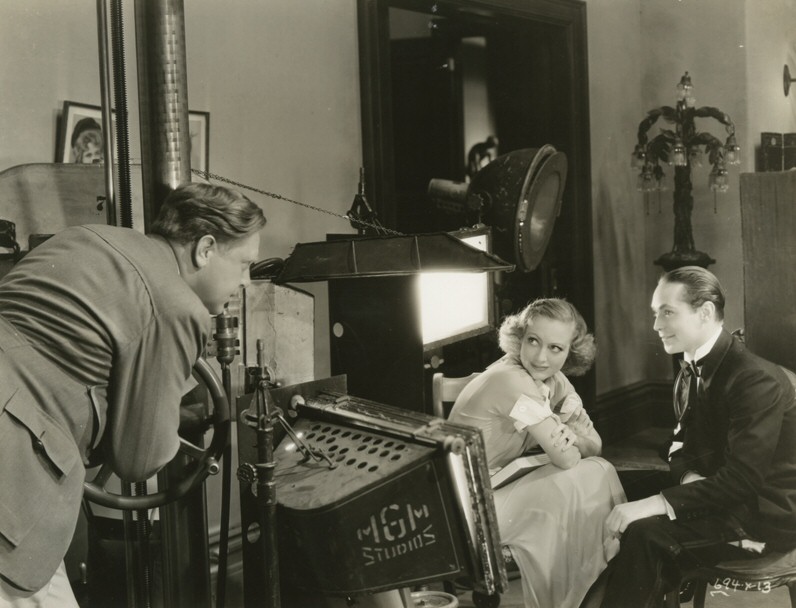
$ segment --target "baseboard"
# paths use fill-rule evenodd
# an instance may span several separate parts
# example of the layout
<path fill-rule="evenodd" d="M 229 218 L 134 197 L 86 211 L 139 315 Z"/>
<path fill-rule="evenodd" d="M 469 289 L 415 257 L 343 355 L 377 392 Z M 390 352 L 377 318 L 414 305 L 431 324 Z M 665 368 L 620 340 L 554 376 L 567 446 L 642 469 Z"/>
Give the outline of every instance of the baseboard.
<path fill-rule="evenodd" d="M 609 444 L 652 426 L 672 427 L 674 423 L 672 405 L 671 381 L 646 381 L 632 384 L 597 396 L 595 406 L 588 412 L 605 444 Z"/>

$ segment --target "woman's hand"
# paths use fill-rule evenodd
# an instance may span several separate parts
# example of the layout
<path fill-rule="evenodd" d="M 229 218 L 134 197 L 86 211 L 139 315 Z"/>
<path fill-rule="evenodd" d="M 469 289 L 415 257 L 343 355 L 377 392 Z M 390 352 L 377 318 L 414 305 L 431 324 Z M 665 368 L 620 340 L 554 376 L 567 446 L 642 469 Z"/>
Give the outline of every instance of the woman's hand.
<path fill-rule="evenodd" d="M 596 456 L 600 454 L 602 449 L 602 441 L 585 409 L 581 406 L 573 412 L 567 420 L 565 424 L 570 427 L 577 437 L 575 444 L 583 457 Z"/>
<path fill-rule="evenodd" d="M 573 430 L 567 424 L 559 423 L 554 429 L 550 436 L 553 442 L 553 447 L 558 449 L 562 452 L 571 446 L 575 445 L 577 440 L 577 436 Z"/>
<path fill-rule="evenodd" d="M 557 416 L 552 415 L 535 425 L 529 426 L 528 430 L 538 444 L 549 456 L 554 465 L 563 469 L 568 469 L 576 465 L 581 460 L 581 453 L 576 445 L 577 435 L 565 424 L 561 423 Z"/>
<path fill-rule="evenodd" d="M 593 423 L 584 408 L 581 407 L 574 412 L 571 417 L 567 420 L 566 424 L 572 429 L 575 434 L 583 437 L 588 436 L 593 428 Z"/>

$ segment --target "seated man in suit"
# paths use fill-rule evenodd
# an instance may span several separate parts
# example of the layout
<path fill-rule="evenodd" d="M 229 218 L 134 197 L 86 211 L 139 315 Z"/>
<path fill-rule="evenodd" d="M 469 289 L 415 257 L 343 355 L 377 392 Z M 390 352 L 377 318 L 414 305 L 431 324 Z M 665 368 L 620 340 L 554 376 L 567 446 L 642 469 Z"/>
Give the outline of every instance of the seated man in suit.
<path fill-rule="evenodd" d="M 613 563 L 602 605 L 606 608 L 661 606 L 664 594 L 679 588 L 683 572 L 698 565 L 711 565 L 723 560 L 757 558 L 761 552 L 785 552 L 796 548 L 796 418 L 796 398 L 792 384 L 782 368 L 755 355 L 723 328 L 725 295 L 716 277 L 705 269 L 692 266 L 674 270 L 661 277 L 652 299 L 655 328 L 668 355 L 683 352 L 685 364 L 693 365 L 689 394 L 680 407 L 681 446 L 674 443 L 669 453 L 673 485 L 652 496 L 615 506 L 606 521 L 606 527 L 621 539 L 620 551 Z"/>

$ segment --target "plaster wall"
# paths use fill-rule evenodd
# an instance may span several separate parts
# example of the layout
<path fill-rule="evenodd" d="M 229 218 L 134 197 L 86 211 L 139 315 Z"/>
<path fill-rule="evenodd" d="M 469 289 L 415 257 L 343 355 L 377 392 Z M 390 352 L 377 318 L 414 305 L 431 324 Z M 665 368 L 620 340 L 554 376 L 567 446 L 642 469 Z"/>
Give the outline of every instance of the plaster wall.
<path fill-rule="evenodd" d="M 642 27 L 645 33 L 642 48 L 644 60 L 641 87 L 644 111 L 664 105 L 674 106 L 676 102 L 676 85 L 687 70 L 692 78 L 697 107 L 708 106 L 717 107 L 729 115 L 743 132 L 747 121 L 745 3 L 739 0 L 683 0 L 653 0 L 642 2 Z M 727 193 L 715 195 L 708 187 L 709 163 L 692 169 L 694 208 L 691 216 L 696 249 L 707 253 L 717 261 L 708 267 L 721 281 L 727 293 L 726 327 L 731 330 L 743 325 L 743 299 L 739 172 L 752 169 L 749 141 L 742 141 L 742 166 L 728 166 L 730 187 Z M 650 261 L 670 250 L 673 242 L 673 215 L 672 210 L 673 168 L 665 166 L 669 191 L 648 196 L 651 210 L 647 220 L 646 256 Z M 670 359 L 661 348 L 656 336 L 650 331 L 651 344 L 648 350 L 648 378 L 668 377 L 671 373 Z M 724 126 L 711 118 L 696 119 L 696 130 L 708 132 L 723 141 L 727 135 Z M 647 292 L 651 294 L 661 270 L 657 265 L 647 274 Z M 660 121 L 648 132 L 653 135 L 660 128 L 671 128 Z M 639 121 L 645 113 L 639 113 Z"/>
<path fill-rule="evenodd" d="M 707 186 L 709 167 L 695 168 L 692 173 L 694 202 L 692 222 L 696 247 L 717 259 L 709 268 L 718 275 L 728 293 L 726 325 L 730 330 L 744 326 L 744 308 L 739 173 L 755 171 L 755 149 L 759 144 L 761 131 L 796 132 L 796 92 L 786 99 L 782 92 L 782 64 L 790 62 L 792 72 L 796 70 L 796 2 L 791 0 L 587 0 L 588 13 L 595 263 L 596 331 L 601 348 L 597 368 L 597 394 L 645 380 L 670 378 L 671 365 L 652 329 L 649 300 L 662 269 L 652 262 L 673 247 L 673 171 L 667 166 L 669 191 L 645 196 L 635 190 L 636 171 L 629 169 L 629 158 L 636 140 L 636 127 L 650 109 L 676 103 L 675 88 L 685 70 L 691 74 L 698 106 L 716 106 L 733 118 L 742 152 L 742 165 L 730 168 L 730 192 L 714 196 Z M 697 127 L 723 140 L 727 136 L 723 126 L 711 119 L 699 119 Z M 670 125 L 659 122 L 650 131 L 651 136 Z"/>
<path fill-rule="evenodd" d="M 635 177 L 629 167 L 629 159 L 634 143 L 639 109 L 642 105 L 640 84 L 643 68 L 637 52 L 642 43 L 640 0 L 589 0 L 587 7 L 588 30 L 593 223 L 594 228 L 595 332 L 598 345 L 596 368 L 598 394 L 645 379 L 645 353 L 650 336 L 646 276 L 651 262 L 645 254 L 646 225 L 643 201 L 635 187 Z"/>
<path fill-rule="evenodd" d="M 269 222 L 263 233 L 261 257 L 286 257 L 296 243 L 325 239 L 326 232 L 353 232 L 347 221 L 332 215 L 346 212 L 357 190 L 361 153 L 358 59 L 355 0 L 336 1 L 312 0 L 227 1 L 193 0 L 185 3 L 185 19 L 189 108 L 210 113 L 210 170 L 232 180 L 325 210 L 319 211 L 239 188 L 262 206 Z M 96 3 L 37 0 L 14 0 L 0 3 L 0 88 L 0 171 L 23 163 L 54 162 L 59 114 L 65 100 L 100 105 Z M 134 4 L 124 6 L 131 145 L 131 158 L 140 158 L 135 61 Z M 325 282 L 301 286 L 316 296 L 316 377 L 329 376 L 327 300 Z"/>
<path fill-rule="evenodd" d="M 787 64 L 792 75 L 796 77 L 796 0 L 767 0 L 763 1 L 746 0 L 745 15 L 746 43 L 746 95 L 748 103 L 748 111 L 743 136 L 750 146 L 760 146 L 760 132 L 796 132 L 796 83 L 792 83 L 789 96 L 785 98 L 783 88 L 783 67 Z"/>

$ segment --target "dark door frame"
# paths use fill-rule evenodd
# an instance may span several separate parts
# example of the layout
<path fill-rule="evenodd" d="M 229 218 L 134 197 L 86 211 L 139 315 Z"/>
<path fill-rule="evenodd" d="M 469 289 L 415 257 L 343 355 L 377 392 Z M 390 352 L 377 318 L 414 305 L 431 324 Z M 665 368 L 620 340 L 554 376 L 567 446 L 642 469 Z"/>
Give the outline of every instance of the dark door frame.
<path fill-rule="evenodd" d="M 395 176 L 391 102 L 389 9 L 394 8 L 446 15 L 454 13 L 473 19 L 490 19 L 548 26 L 555 29 L 558 40 L 563 40 L 564 67 L 556 76 L 558 90 L 566 91 L 564 112 L 567 119 L 557 126 L 556 140 L 566 152 L 569 166 L 565 202 L 569 207 L 565 236 L 567 240 L 567 297 L 579 308 L 590 328 L 594 329 L 594 254 L 592 250 L 592 225 L 588 61 L 586 3 L 581 0 L 358 0 L 358 17 L 363 159 L 368 199 L 384 225 L 391 228 L 396 228 Z M 596 388 L 594 374 L 590 372 L 578 388 L 585 402 L 593 401 Z M 554 269 L 540 278 L 543 285 L 555 285 L 558 277 Z"/>
<path fill-rule="evenodd" d="M 487 17 L 513 18 L 544 23 L 564 28 L 569 45 L 570 72 L 561 76 L 569 80 L 571 112 L 573 119 L 568 138 L 573 144 L 569 154 L 570 174 L 574 176 L 573 185 L 579 197 L 590 196 L 589 121 L 586 21 L 586 4 L 580 0 L 436 0 L 358 0 L 358 16 L 363 158 L 368 186 L 371 191 L 374 208 L 388 226 L 394 223 L 394 209 L 390 208 L 389 193 L 394 191 L 394 169 L 392 159 L 393 140 L 389 64 L 389 32 L 388 13 L 390 7 L 431 12 L 434 5 L 441 11 L 477 14 L 481 18 Z"/>

